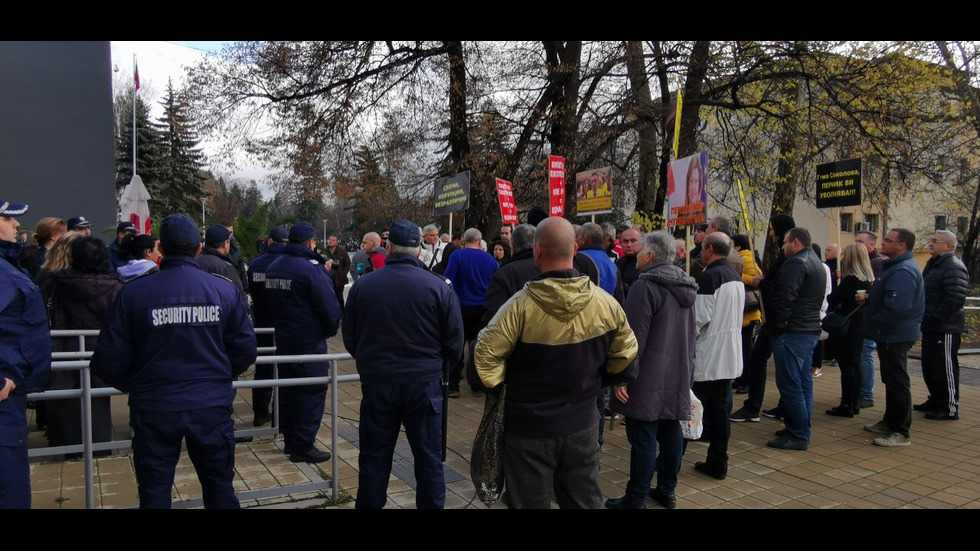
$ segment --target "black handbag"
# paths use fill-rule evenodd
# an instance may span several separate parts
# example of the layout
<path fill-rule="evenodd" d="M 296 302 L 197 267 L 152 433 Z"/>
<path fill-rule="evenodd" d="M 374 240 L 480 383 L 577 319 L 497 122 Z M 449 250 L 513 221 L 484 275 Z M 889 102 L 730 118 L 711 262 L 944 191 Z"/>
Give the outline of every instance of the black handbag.
<path fill-rule="evenodd" d="M 500 498 L 504 485 L 503 455 L 504 445 L 504 410 L 506 387 L 503 383 L 496 388 L 486 391 L 485 409 L 475 437 L 471 455 L 470 474 L 478 499 L 489 507 Z"/>
<path fill-rule="evenodd" d="M 827 314 L 821 321 L 821 328 L 831 336 L 836 336 L 847 335 L 849 328 L 850 317 L 862 306 L 860 305 L 847 315 L 834 311 Z"/>

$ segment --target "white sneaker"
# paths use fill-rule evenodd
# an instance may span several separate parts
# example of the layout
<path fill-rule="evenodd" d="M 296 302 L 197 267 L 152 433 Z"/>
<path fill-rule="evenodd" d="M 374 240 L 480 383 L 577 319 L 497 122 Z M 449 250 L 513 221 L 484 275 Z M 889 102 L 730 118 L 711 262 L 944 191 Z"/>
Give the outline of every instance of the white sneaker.
<path fill-rule="evenodd" d="M 876 438 L 872 441 L 875 445 L 887 447 L 904 446 L 909 446 L 911 442 L 910 437 L 907 437 L 897 432 L 891 432 L 885 436 Z"/>

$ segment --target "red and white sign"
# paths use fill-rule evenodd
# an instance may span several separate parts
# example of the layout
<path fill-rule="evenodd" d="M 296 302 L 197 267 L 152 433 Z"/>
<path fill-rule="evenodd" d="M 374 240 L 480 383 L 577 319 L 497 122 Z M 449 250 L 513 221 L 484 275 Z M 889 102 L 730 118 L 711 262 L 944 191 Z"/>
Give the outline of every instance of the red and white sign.
<path fill-rule="evenodd" d="M 565 211 L 565 158 L 557 156 L 549 156 L 548 166 L 550 207 L 549 212 L 549 216 L 563 216 Z"/>
<path fill-rule="evenodd" d="M 516 206 L 514 202 L 513 187 L 510 182 L 497 178 L 496 183 L 502 218 L 502 223 L 517 224 L 518 219 Z"/>

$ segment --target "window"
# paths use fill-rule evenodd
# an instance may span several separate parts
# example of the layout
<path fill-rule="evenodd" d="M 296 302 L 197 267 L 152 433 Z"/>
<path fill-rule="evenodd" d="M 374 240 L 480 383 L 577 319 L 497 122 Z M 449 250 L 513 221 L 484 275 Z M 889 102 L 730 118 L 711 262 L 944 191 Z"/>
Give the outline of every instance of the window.
<path fill-rule="evenodd" d="M 853 225 L 853 213 L 840 213 L 840 232 L 849 233 L 852 231 Z"/>
<path fill-rule="evenodd" d="M 865 214 L 864 217 L 865 224 L 869 231 L 876 232 L 876 234 L 879 230 L 878 226 L 879 214 Z"/>
<path fill-rule="evenodd" d="M 947 220 L 947 215 L 937 215 L 935 217 L 934 230 L 944 230 L 948 229 Z"/>
<path fill-rule="evenodd" d="M 957 233 L 961 239 L 962 238 L 965 237 L 968 230 L 969 229 L 968 224 L 968 217 L 957 217 Z"/>

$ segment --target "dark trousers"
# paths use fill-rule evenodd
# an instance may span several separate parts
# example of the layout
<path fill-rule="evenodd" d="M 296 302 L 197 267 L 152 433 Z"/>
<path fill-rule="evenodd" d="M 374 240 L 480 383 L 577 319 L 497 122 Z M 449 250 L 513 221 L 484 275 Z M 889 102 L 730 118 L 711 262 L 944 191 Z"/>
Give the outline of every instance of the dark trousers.
<path fill-rule="evenodd" d="M 765 392 L 769 359 L 772 355 L 771 337 L 764 323 L 759 332 L 748 360 L 745 364 L 743 370 L 749 385 L 749 390 L 743 406 L 750 413 L 758 414 L 762 408 Z"/>
<path fill-rule="evenodd" d="M 32 498 L 30 479 L 30 465 L 28 451 L 26 419 L 27 400 L 25 394 L 12 392 L 7 399 L 0 405 L 4 410 L 0 422 L 9 423 L 23 432 L 23 438 L 14 441 L 0 443 L 0 510 L 9 509 L 30 509 Z M 3 517 L 8 520 L 14 517 Z M 45 403 L 39 400 L 38 404 Z"/>
<path fill-rule="evenodd" d="M 345 286 L 335 286 L 334 289 L 337 300 L 341 311 L 343 311 L 344 305 L 344 292 Z"/>
<path fill-rule="evenodd" d="M 840 371 L 841 389 L 841 405 L 850 406 L 855 406 L 860 398 L 860 389 L 862 385 L 862 371 L 861 367 L 864 338 L 859 335 L 839 335 L 828 338 Z"/>
<path fill-rule="evenodd" d="M 451 367 L 448 380 L 448 385 L 450 389 L 458 390 L 465 371 L 465 377 L 468 384 L 474 392 L 486 390 L 475 369 L 473 354 L 478 334 L 483 327 L 482 317 L 485 310 L 485 306 L 466 306 L 461 308 L 461 312 L 464 330 L 464 338 L 467 344 L 467 353 L 462 357 Z"/>
<path fill-rule="evenodd" d="M 888 343 L 876 340 L 880 368 L 881 380 L 885 387 L 885 409 L 883 420 L 890 429 L 909 438 L 910 433 L 912 402 L 911 398 L 910 381 L 907 368 L 907 358 L 913 342 L 899 343 Z"/>
<path fill-rule="evenodd" d="M 143 412 L 131 409 L 130 421 L 134 436 L 132 440 L 133 458 L 141 509 L 171 509 L 175 470 L 181 452 L 182 442 L 186 443 L 187 451 L 201 484 L 205 508 L 226 509 L 239 509 L 240 505 L 233 487 L 235 456 L 234 430 L 230 406 L 172 412 Z"/>
<path fill-rule="evenodd" d="M 962 338 L 959 334 L 941 333 L 923 333 L 921 341 L 922 353 L 921 361 L 923 378 L 929 393 L 927 401 L 932 407 L 933 411 L 937 411 L 952 415 L 958 415 L 959 385 L 959 373 L 958 352 Z"/>
<path fill-rule="evenodd" d="M 360 449 L 358 460 L 358 487 L 355 509 L 382 509 L 387 501 L 387 492 L 394 451 L 403 424 L 412 451 L 416 484 L 416 505 L 418 509 L 444 509 L 446 491 L 442 455 L 442 427 L 443 409 L 441 379 L 422 382 L 385 385 L 363 385 L 359 427 Z"/>
<path fill-rule="evenodd" d="M 692 391 L 703 404 L 703 422 L 709 443 L 706 462 L 713 471 L 727 472 L 728 462 L 728 455 L 727 451 L 731 433 L 730 416 L 732 409 L 732 381 L 728 379 L 711 381 L 695 381 L 692 386 Z"/>
<path fill-rule="evenodd" d="M 685 443 L 679 422 L 675 420 L 666 420 L 646 421 L 627 417 L 626 436 L 631 446 L 630 453 L 630 476 L 627 482 L 624 501 L 634 504 L 645 504 L 651 485 L 654 473 L 658 473 L 656 486 L 665 495 L 675 494 L 678 472 L 680 468 Z"/>
<path fill-rule="evenodd" d="M 273 394 L 273 387 L 256 387 L 251 389 L 253 417 L 270 417 L 270 407 Z M 274 369 L 272 364 L 255 364 L 254 380 L 269 380 L 273 378 Z M 258 347 L 269 347 L 275 345 L 273 334 L 258 334 L 256 337 Z M 264 324 L 261 326 L 268 326 L 272 324 Z"/>
<path fill-rule="evenodd" d="M 748 363 L 749 358 L 752 352 L 754 345 L 760 326 L 759 321 L 752 321 L 741 329 L 742 346 L 743 372 L 731 383 L 734 389 L 748 384 L 748 379 L 745 367 Z"/>
<path fill-rule="evenodd" d="M 315 448 L 316 435 L 321 425 L 324 412 L 328 385 L 282 386 L 279 391 L 280 429 L 284 439 L 283 451 L 287 454 L 299 454 L 308 452 Z M 294 378 L 318 376 L 308 368 L 316 364 L 279 364 L 280 378 Z"/>
<path fill-rule="evenodd" d="M 824 345 L 826 341 L 822 341 L 818 340 L 812 352 L 811 361 L 811 368 L 821 368 L 824 356 Z"/>
<path fill-rule="evenodd" d="M 82 444 L 82 427 L 80 399 L 68 399 L 64 400 L 53 400 L 47 401 L 48 424 L 47 437 L 50 446 L 62 446 Z M 92 436 L 94 443 L 108 442 L 112 440 L 111 402 L 110 397 L 106 396 L 91 398 Z M 95 457 L 110 455 L 112 450 L 94 452 Z"/>
<path fill-rule="evenodd" d="M 598 426 L 594 425 L 586 429 L 563 437 L 545 438 L 519 438 L 505 431 L 504 462 L 505 484 L 512 509 L 550 509 L 553 499 L 563 509 L 598 509 L 602 507 L 602 494 L 598 481 L 600 450 L 598 443 Z M 680 434 L 679 423 L 675 423 Z"/>

